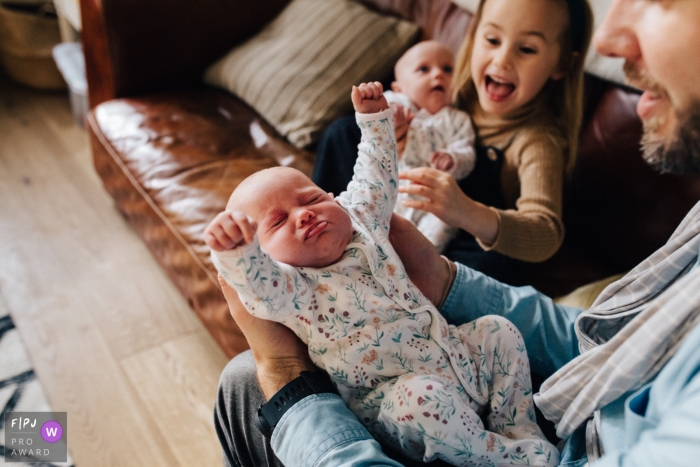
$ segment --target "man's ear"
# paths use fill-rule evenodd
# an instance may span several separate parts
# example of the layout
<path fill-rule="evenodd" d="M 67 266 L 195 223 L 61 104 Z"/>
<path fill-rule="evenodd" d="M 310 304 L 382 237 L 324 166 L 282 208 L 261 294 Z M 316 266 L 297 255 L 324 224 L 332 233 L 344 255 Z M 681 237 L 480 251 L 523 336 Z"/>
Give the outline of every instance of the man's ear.
<path fill-rule="evenodd" d="M 398 82 L 397 81 L 393 81 L 391 84 L 391 88 L 393 92 L 397 93 L 401 93 L 401 88 Z"/>

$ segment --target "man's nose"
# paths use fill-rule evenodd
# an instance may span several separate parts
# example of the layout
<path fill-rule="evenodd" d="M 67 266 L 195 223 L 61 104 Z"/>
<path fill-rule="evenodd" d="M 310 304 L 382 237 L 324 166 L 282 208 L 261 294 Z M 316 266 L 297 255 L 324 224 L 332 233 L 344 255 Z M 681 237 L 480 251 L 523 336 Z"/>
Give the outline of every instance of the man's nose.
<path fill-rule="evenodd" d="M 609 8 L 607 13 L 602 23 L 597 29 L 594 35 L 593 42 L 596 49 L 601 55 L 612 57 L 621 57 L 632 62 L 640 57 L 640 50 L 636 34 L 631 26 L 636 23 L 635 15 L 639 14 L 636 8 L 629 5 L 624 5 L 624 1 L 616 0 Z"/>

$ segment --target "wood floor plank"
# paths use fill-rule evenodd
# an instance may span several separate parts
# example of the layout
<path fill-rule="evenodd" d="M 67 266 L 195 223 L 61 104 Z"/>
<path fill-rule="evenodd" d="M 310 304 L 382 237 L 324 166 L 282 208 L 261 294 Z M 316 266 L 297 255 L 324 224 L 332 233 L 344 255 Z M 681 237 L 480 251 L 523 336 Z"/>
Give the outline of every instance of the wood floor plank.
<path fill-rule="evenodd" d="M 68 412 L 70 431 L 69 447 L 78 467 L 220 465 L 220 449 L 213 434 L 211 412 L 218 375 L 226 360 L 187 304 L 116 209 L 92 167 L 86 132 L 73 124 L 67 96 L 36 93 L 16 87 L 0 76 L 0 296 L 10 311 L 54 410 Z M 159 378 L 144 370 L 160 363 Z"/>
<path fill-rule="evenodd" d="M 221 350 L 217 347 L 209 336 L 202 332 L 169 341 L 164 345 L 140 353 L 122 361 L 122 367 L 134 385 L 136 391 L 149 411 L 160 432 L 168 434 L 166 441 L 181 464 L 185 466 L 221 466 L 221 451 L 213 424 L 213 401 L 215 401 L 218 378 L 227 361 Z M 173 430 L 172 428 L 186 419 L 187 430 Z M 191 450 L 192 443 L 203 448 L 198 450 Z"/>
<path fill-rule="evenodd" d="M 31 115 L 31 109 L 16 109 L 17 119 L 5 119 L 0 116 L 0 139 L 9 150 L 0 155 L 7 171 L 17 176 L 7 182 L 16 186 L 24 207 L 19 210 L 33 213 L 20 228 L 27 232 L 42 233 L 64 254 L 64 260 L 73 263 L 76 274 L 88 274 L 102 277 L 104 281 L 102 288 L 86 287 L 81 292 L 92 295 L 104 307 L 95 314 L 96 321 L 105 330 L 110 347 L 118 358 L 138 351 L 186 332 L 193 332 L 200 326 L 189 307 L 152 259 L 150 254 L 121 216 L 116 214 L 111 200 L 104 191 L 96 175 L 84 176 L 71 158 L 53 157 L 60 145 L 47 127 Z M 157 309 L 162 304 L 172 311 L 166 314 Z M 25 119 L 31 119 L 32 125 L 27 126 L 20 123 Z"/>
<path fill-rule="evenodd" d="M 150 415 L 126 379 L 120 367 L 113 359 L 100 333 L 83 313 L 77 313 L 81 305 L 71 301 L 70 294 L 56 294 L 50 299 L 46 298 L 29 310 L 19 313 L 12 306 L 8 306 L 30 355 L 35 371 L 45 390 L 53 410 L 68 412 L 69 448 L 77 466 L 167 466 L 180 465 L 155 425 Z M 72 309 L 71 320 L 65 320 L 65 309 Z"/>

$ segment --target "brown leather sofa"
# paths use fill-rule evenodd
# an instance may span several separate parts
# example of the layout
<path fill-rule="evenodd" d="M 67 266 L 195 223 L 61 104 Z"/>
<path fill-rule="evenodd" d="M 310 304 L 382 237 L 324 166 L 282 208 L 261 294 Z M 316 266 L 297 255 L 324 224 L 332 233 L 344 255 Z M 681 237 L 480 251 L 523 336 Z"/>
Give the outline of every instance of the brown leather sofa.
<path fill-rule="evenodd" d="M 235 96 L 200 84 L 203 70 L 232 47 L 258 31 L 280 11 L 289 0 L 175 2 L 163 0 L 82 0 L 83 32 L 91 110 L 87 120 L 96 170 L 119 208 L 228 356 L 244 350 L 248 345 L 228 313 L 206 248 L 199 236 L 211 218 L 224 207 L 233 188 L 248 175 L 293 155 L 293 165 L 309 173 L 314 155 L 289 145 L 253 110 Z M 631 268 L 664 242 L 687 211 L 700 197 L 700 179 L 656 174 L 644 164 L 639 154 L 640 123 L 634 111 L 638 96 L 634 91 L 587 76 L 585 122 L 581 137 L 579 162 L 566 188 L 564 217 L 567 233 L 563 247 L 553 258 L 534 267 L 532 285 L 553 296 L 566 293 L 578 286 Z M 463 39 L 471 15 L 446 0 L 364 0 L 370 7 L 420 24 L 424 37 L 438 39 L 456 50 Z"/>

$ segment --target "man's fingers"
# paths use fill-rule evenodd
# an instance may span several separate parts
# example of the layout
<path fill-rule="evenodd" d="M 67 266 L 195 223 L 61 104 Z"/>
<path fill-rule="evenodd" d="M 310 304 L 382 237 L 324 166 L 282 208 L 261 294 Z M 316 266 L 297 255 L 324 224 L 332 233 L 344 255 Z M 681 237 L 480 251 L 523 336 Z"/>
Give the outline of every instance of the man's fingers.
<path fill-rule="evenodd" d="M 234 289 L 230 287 L 223 277 L 219 273 L 218 277 L 218 281 L 222 289 L 222 291 L 227 301 L 230 305 L 232 301 L 238 302 L 238 296 Z"/>
<path fill-rule="evenodd" d="M 267 398 L 271 397 L 285 384 L 298 376 L 301 371 L 312 370 L 316 368 L 310 360 L 307 347 L 290 329 L 277 322 L 261 319 L 249 314 L 236 293 L 219 274 L 218 279 L 232 316 L 249 344 L 256 363 L 259 383 L 263 392 Z"/>

